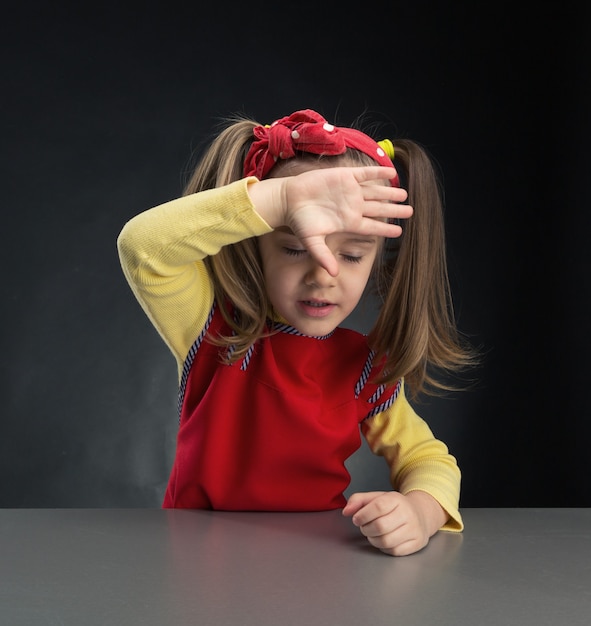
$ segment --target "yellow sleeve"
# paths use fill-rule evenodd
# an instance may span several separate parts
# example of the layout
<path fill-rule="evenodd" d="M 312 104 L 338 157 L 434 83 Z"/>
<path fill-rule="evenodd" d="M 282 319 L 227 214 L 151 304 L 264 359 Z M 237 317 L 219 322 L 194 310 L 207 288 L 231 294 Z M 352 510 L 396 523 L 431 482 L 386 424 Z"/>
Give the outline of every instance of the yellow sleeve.
<path fill-rule="evenodd" d="M 403 384 L 398 397 L 390 408 L 362 423 L 362 431 L 373 453 L 385 458 L 390 468 L 390 478 L 393 488 L 404 494 L 417 490 L 426 492 L 436 499 L 449 516 L 448 522 L 441 529 L 460 532 L 464 527 L 459 508 L 461 474 L 455 458 L 450 454 L 446 445 L 434 437 L 432 431 L 423 419 L 418 416 L 406 398 Z"/>
<path fill-rule="evenodd" d="M 132 290 L 146 314 L 174 355 L 180 372 L 189 349 L 203 327 L 213 303 L 213 287 L 203 262 L 204 257 L 216 254 L 223 246 L 271 231 L 271 227 L 257 214 L 248 194 L 247 185 L 258 180 L 252 176 L 226 186 L 182 197 L 145 211 L 134 217 L 124 225 L 116 242 L 123 272 Z"/>

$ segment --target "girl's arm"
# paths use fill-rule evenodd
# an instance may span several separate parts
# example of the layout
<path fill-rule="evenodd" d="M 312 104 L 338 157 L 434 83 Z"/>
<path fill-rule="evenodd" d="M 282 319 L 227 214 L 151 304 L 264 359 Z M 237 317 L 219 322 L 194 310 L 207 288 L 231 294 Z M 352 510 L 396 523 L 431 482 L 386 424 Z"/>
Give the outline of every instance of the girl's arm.
<path fill-rule="evenodd" d="M 262 181 L 249 177 L 226 186 L 182 197 L 139 214 L 125 225 L 118 239 L 118 249 L 124 273 L 133 291 L 147 315 L 175 355 L 180 372 L 187 352 L 203 327 L 213 301 L 213 288 L 202 260 L 207 256 L 216 254 L 223 246 L 254 236 L 262 235 L 279 226 L 289 226 L 316 259 L 335 274 L 339 266 L 324 242 L 329 233 L 345 231 L 396 237 L 400 235 L 400 226 L 388 222 L 387 218 L 410 217 L 413 208 L 396 203 L 406 200 L 406 191 L 376 183 L 395 174 L 394 168 L 368 167 L 337 167 L 319 169 L 284 178 L 270 178 Z"/>
<path fill-rule="evenodd" d="M 225 187 L 209 190 L 176 199 L 141 213 L 125 224 L 117 240 L 118 250 L 124 274 L 141 306 L 175 356 L 180 371 L 188 350 L 203 327 L 213 302 L 213 289 L 203 261 L 206 256 L 216 254 L 222 246 L 250 237 L 270 232 L 271 228 L 256 212 L 247 190 L 248 184 L 257 180 L 252 178 L 238 181 Z"/>
<path fill-rule="evenodd" d="M 436 439 L 425 421 L 418 416 L 409 403 L 402 390 L 391 408 L 362 423 L 362 430 L 372 451 L 386 459 L 390 468 L 392 485 L 396 491 L 352 494 L 342 514 L 353 516 L 354 522 L 375 546 L 390 554 L 400 555 L 413 553 L 425 546 L 432 535 L 440 529 L 458 532 L 463 530 L 463 522 L 459 510 L 459 502 L 461 474 L 456 461 L 444 443 Z"/>

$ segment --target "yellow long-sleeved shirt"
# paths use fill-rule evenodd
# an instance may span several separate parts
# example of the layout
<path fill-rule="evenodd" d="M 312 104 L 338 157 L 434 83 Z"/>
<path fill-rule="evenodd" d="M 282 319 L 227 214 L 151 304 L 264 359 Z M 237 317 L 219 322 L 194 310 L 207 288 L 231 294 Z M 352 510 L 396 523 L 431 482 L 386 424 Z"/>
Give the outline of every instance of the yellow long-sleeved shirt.
<path fill-rule="evenodd" d="M 117 242 L 123 272 L 141 306 L 174 355 L 180 376 L 187 353 L 204 326 L 214 300 L 212 284 L 203 262 L 204 257 L 216 254 L 222 247 L 249 237 L 262 235 L 273 230 L 257 213 L 247 192 L 247 185 L 257 179 L 244 179 L 227 186 L 179 198 L 139 214 L 124 225 Z M 464 525 L 459 511 L 460 471 L 455 460 L 443 442 L 436 439 L 425 421 L 418 416 L 408 401 L 402 388 L 399 396 L 390 408 L 362 423 L 361 430 L 373 452 L 384 457 L 389 464 L 392 487 L 403 493 L 421 489 L 433 496 L 450 516 L 443 530 L 461 531 Z"/>

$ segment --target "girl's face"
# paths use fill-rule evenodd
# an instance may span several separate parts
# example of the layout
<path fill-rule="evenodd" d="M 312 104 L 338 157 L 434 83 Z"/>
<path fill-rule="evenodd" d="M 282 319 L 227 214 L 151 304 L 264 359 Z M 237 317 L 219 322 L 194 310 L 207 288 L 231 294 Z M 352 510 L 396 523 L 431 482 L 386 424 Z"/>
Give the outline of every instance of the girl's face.
<path fill-rule="evenodd" d="M 325 241 L 339 264 L 339 274 L 334 277 L 315 261 L 288 228 L 280 228 L 259 238 L 259 245 L 268 296 L 275 311 L 301 333 L 310 336 L 323 336 L 329 334 L 351 313 L 358 303 L 367 284 L 380 244 L 378 237 L 344 233 L 335 233 L 328 236 Z"/>

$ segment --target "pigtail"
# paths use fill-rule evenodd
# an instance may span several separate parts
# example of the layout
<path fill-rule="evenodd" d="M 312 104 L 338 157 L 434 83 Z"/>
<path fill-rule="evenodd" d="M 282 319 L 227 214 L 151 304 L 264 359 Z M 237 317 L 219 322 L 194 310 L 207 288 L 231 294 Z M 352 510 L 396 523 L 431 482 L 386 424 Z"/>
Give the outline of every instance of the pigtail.
<path fill-rule="evenodd" d="M 215 344 L 233 348 L 222 352 L 232 362 L 242 358 L 252 343 L 266 332 L 266 319 L 270 313 L 257 243 L 254 237 L 224 247 L 215 255 L 203 259 L 213 284 L 215 299 L 226 322 L 232 331 L 231 335 L 208 338 Z M 224 186 L 243 178 L 243 166 L 246 154 L 253 140 L 253 129 L 259 123 L 237 115 L 226 120 L 225 126 L 204 152 L 185 188 L 184 195 L 195 193 L 208 189 Z"/>
<path fill-rule="evenodd" d="M 412 396 L 416 398 L 421 392 L 432 393 L 454 387 L 437 376 L 437 372 L 456 372 L 471 364 L 473 359 L 469 348 L 462 343 L 456 328 L 446 258 L 442 192 L 433 164 L 424 149 L 410 140 L 399 140 L 395 143 L 396 157 L 395 165 L 407 180 L 410 203 L 414 210 L 413 216 L 403 223 L 403 236 L 394 242 L 394 251 L 383 263 L 376 278 L 378 296 L 382 304 L 377 320 L 369 335 L 370 344 L 380 358 L 386 358 L 381 382 L 392 383 L 403 376 Z"/>
<path fill-rule="evenodd" d="M 201 157 L 185 187 L 183 195 L 187 195 L 205 190 L 223 186 L 243 178 L 243 166 L 246 154 L 253 140 L 253 129 L 258 123 L 240 115 L 236 115 L 225 120 L 224 127 L 211 142 Z"/>

